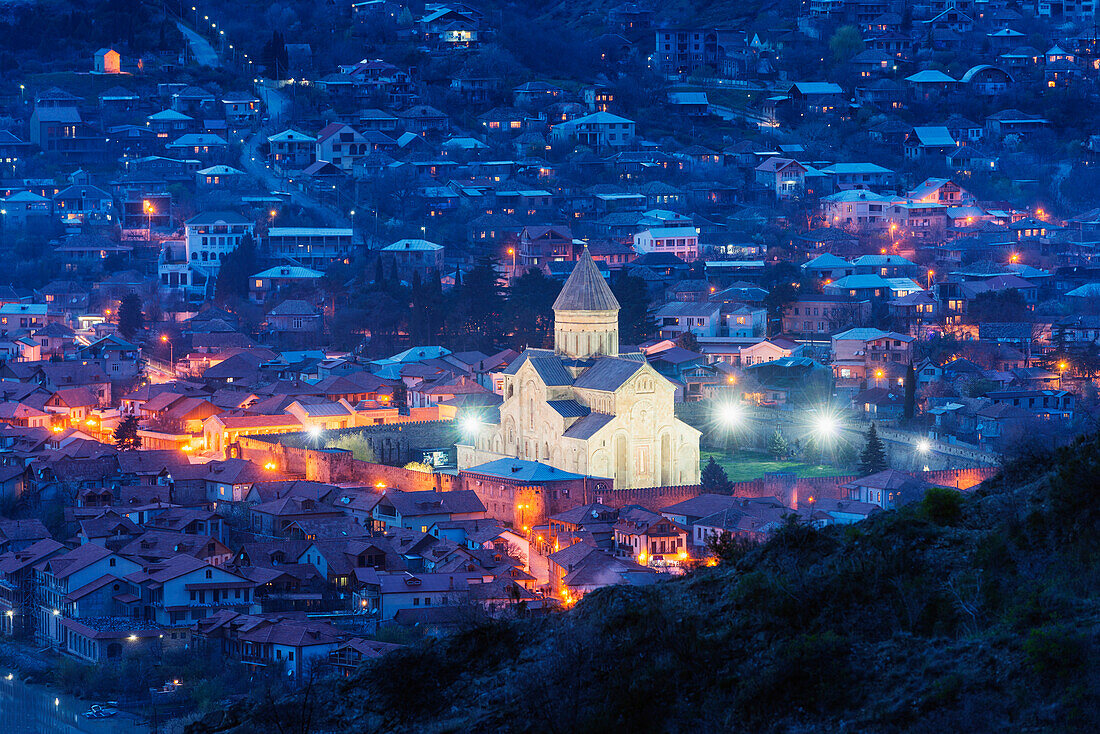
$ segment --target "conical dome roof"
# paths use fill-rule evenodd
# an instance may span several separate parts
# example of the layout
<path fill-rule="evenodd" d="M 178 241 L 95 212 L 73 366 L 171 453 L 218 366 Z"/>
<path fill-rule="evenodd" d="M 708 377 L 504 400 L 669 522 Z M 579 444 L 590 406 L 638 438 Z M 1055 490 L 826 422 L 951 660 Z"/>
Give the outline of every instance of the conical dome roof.
<path fill-rule="evenodd" d="M 553 305 L 554 311 L 605 311 L 618 310 L 620 306 L 607 283 L 596 266 L 586 246 L 581 256 Z"/>

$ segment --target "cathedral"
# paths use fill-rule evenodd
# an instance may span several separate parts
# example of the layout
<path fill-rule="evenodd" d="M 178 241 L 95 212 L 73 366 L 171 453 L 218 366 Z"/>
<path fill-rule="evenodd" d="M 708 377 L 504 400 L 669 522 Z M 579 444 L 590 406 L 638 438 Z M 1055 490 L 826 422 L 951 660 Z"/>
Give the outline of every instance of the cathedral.
<path fill-rule="evenodd" d="M 496 416 L 481 426 L 469 445 L 458 446 L 458 459 L 461 470 L 506 457 L 543 462 L 561 470 L 598 477 L 613 477 L 615 488 L 629 488 L 696 484 L 700 481 L 699 431 L 674 417 L 674 386 L 647 363 L 640 352 L 619 353 L 618 303 L 586 248 L 553 306 L 554 314 L 554 349 L 527 349 L 504 372 L 502 403 Z"/>

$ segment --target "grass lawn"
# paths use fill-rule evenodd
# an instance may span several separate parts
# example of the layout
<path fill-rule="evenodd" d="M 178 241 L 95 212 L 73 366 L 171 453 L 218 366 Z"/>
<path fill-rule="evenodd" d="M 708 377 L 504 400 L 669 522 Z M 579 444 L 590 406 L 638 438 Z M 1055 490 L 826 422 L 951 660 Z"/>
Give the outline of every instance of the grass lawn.
<path fill-rule="evenodd" d="M 711 456 L 719 463 L 733 482 L 745 481 L 763 477 L 766 473 L 780 471 L 791 472 L 800 477 L 824 477 L 842 475 L 848 473 L 841 468 L 829 465 L 812 465 L 799 462 L 785 461 L 775 461 L 763 455 L 739 452 L 733 454 L 725 452 L 703 451 L 701 455 L 702 465 L 706 464 Z"/>

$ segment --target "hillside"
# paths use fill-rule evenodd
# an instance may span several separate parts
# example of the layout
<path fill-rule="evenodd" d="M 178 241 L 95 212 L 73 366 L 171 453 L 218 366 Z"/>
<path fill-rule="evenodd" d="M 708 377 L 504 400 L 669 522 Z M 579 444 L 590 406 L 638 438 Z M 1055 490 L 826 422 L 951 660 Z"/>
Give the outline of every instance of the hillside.
<path fill-rule="evenodd" d="M 611 731 L 740 732 L 840 731 L 869 732 L 1100 731 L 1100 666 L 1097 655 L 1100 531 L 1100 442 L 1094 437 L 1055 456 L 1012 467 L 965 499 L 947 489 L 932 493 L 919 506 L 881 515 L 859 526 L 821 531 L 790 525 L 766 545 L 749 550 L 730 547 L 722 564 L 679 580 L 642 588 L 615 587 L 588 596 L 573 611 L 542 620 L 521 620 L 483 626 L 387 656 L 346 681 L 319 684 L 307 694 L 275 703 L 254 701 L 223 716 L 221 712 L 189 728 L 192 734 L 270 732 L 588 732 Z"/>

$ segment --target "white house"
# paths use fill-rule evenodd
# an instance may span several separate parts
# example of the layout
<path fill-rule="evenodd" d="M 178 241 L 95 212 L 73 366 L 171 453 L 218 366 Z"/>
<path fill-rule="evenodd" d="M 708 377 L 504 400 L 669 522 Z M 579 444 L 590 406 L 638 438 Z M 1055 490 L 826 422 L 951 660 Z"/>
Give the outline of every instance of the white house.
<path fill-rule="evenodd" d="M 634 234 L 634 248 L 638 255 L 652 253 L 669 253 L 689 262 L 698 259 L 699 255 L 698 232 L 694 226 L 672 226 L 668 227 L 653 227 Z"/>

